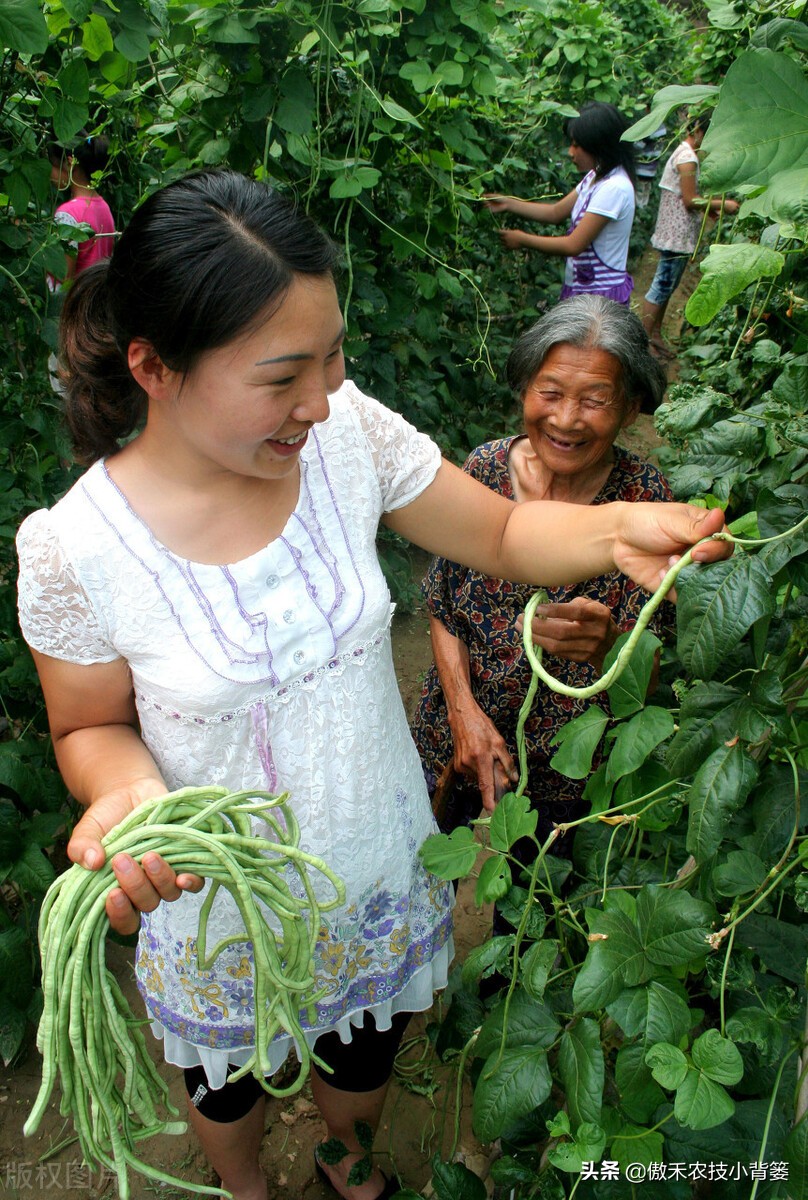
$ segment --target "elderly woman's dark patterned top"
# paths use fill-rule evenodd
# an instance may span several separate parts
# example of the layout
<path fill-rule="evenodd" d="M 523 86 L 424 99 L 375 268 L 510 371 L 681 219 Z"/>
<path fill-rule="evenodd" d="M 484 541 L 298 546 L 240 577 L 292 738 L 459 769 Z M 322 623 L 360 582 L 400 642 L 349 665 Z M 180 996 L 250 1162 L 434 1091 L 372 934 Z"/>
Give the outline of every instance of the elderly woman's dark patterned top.
<path fill-rule="evenodd" d="M 535 589 L 531 585 L 517 584 L 488 577 L 442 558 L 435 558 L 422 586 L 430 613 L 469 648 L 473 696 L 504 738 L 516 762 L 517 758 L 515 734 L 518 715 L 532 675 L 514 624 Z M 549 760 L 557 750 L 549 744 L 560 727 L 585 709 L 588 703 L 553 693 L 540 684 L 533 711 L 526 724 L 529 770 L 528 794 L 540 814 L 539 834 L 549 832 L 552 823 L 574 818 L 580 813 L 583 782 L 569 780 L 549 767 Z M 427 673 L 412 727 L 430 792 L 454 753 L 445 702 L 434 664 Z M 671 501 L 672 493 L 659 469 L 616 445 L 612 471 L 592 504 L 614 501 Z M 574 586 L 548 589 L 549 600 L 560 603 L 582 595 L 606 604 L 621 631 L 631 628 L 649 595 L 616 570 Z M 514 500 L 507 460 L 514 437 L 487 442 L 472 452 L 463 468 L 494 491 Z M 478 816 L 480 809 L 479 791 L 465 782 L 456 788 L 442 825 L 447 829 Z M 592 682 L 598 676 L 591 664 L 580 664 L 547 654 L 543 659 L 550 673 L 577 687 Z M 670 607 L 663 604 L 650 627 L 658 634 L 672 624 Z"/>

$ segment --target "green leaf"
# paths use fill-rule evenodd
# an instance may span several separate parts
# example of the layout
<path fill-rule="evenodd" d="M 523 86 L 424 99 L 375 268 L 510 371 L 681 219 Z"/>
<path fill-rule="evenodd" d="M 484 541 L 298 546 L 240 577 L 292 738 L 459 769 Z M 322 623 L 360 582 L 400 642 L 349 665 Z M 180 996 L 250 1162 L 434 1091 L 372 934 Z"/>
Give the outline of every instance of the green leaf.
<path fill-rule="evenodd" d="M 460 86 L 463 81 L 464 70 L 461 64 L 452 60 L 446 60 L 437 67 L 434 73 L 434 77 L 435 81 L 441 84 L 451 86 Z"/>
<path fill-rule="evenodd" d="M 589 1018 L 583 1018 L 562 1035 L 558 1056 L 558 1066 L 559 1076 L 565 1092 L 569 1112 L 574 1125 L 588 1123 L 597 1124 L 600 1119 L 605 1075 L 605 1067 L 598 1023 Z"/>
<path fill-rule="evenodd" d="M 644 1061 L 646 1046 L 636 1043 L 623 1046 L 619 1051 L 615 1063 L 615 1082 L 620 1094 L 621 1109 L 631 1120 L 650 1123 L 653 1115 L 665 1100 L 665 1095 L 653 1079 L 649 1068 Z"/>
<path fill-rule="evenodd" d="M 767 212 L 772 219 L 782 224 L 792 223 L 803 226 L 808 220 L 808 168 L 803 167 L 780 172 L 772 178 L 765 196 Z"/>
<path fill-rule="evenodd" d="M 726 1032 L 735 1042 L 748 1043 L 754 1045 L 764 1062 L 769 1063 L 777 1062 L 781 1057 L 784 1033 L 783 1025 L 764 1009 L 756 1007 L 745 1007 L 735 1011 L 726 1021 Z"/>
<path fill-rule="evenodd" d="M 782 272 L 786 259 L 781 252 L 752 242 L 711 245 L 707 255 L 700 263 L 699 267 L 703 277 L 688 300 L 685 309 L 686 319 L 695 326 L 707 325 L 724 305 L 754 282 L 766 278 L 775 278 Z"/>
<path fill-rule="evenodd" d="M 716 913 L 712 906 L 696 899 L 684 892 L 671 890 L 657 885 L 645 885 L 637 897 L 637 922 L 645 953 L 651 963 L 662 966 L 683 966 L 708 953 L 707 939 Z"/>
<path fill-rule="evenodd" d="M 592 705 L 581 714 L 562 726 L 551 740 L 551 745 L 558 745 L 560 748 L 551 759 L 551 766 L 560 773 L 571 779 L 585 779 L 592 770 L 592 759 L 610 719 L 598 706 Z"/>
<path fill-rule="evenodd" d="M 679 730 L 666 748 L 666 764 L 674 777 L 693 774 L 716 748 L 731 739 L 737 731 L 737 716 L 743 697 L 741 692 L 722 683 L 705 681 L 688 691 L 681 703 L 679 718 Z"/>
<path fill-rule="evenodd" d="M 318 1144 L 317 1149 L 317 1156 L 323 1164 L 331 1166 L 336 1165 L 342 1161 L 348 1153 L 348 1148 L 341 1140 L 335 1137 L 332 1137 Z"/>
<path fill-rule="evenodd" d="M 432 85 L 432 72 L 428 62 L 425 59 L 406 63 L 400 68 L 400 76 L 404 79 L 410 81 L 416 94 L 427 91 Z"/>
<path fill-rule="evenodd" d="M 801 21 L 788 18 L 776 17 L 758 26 L 749 39 L 751 46 L 777 50 L 785 43 L 790 42 L 796 47 L 804 50 L 808 48 L 808 27 Z"/>
<path fill-rule="evenodd" d="M 52 87 L 44 96 L 39 109 L 39 114 L 52 120 L 55 138 L 61 143 L 68 143 L 89 120 L 89 111 L 86 103 L 77 103 L 58 94 Z"/>
<path fill-rule="evenodd" d="M 561 1142 L 549 1149 L 548 1158 L 550 1163 L 558 1169 L 576 1175 L 581 1173 L 583 1162 L 599 1162 L 607 1142 L 607 1135 L 601 1127 L 593 1123 L 584 1123 L 576 1130 L 573 1142 Z"/>
<path fill-rule="evenodd" d="M 362 185 L 355 175 L 345 175 L 337 178 L 332 182 L 329 190 L 329 194 L 332 198 L 337 199 L 347 198 L 357 196 L 364 190 Z"/>
<path fill-rule="evenodd" d="M 497 971 L 507 971 L 514 942 L 514 935 L 501 935 L 490 939 L 482 945 L 472 948 L 462 966 L 461 975 L 464 985 L 468 987 L 474 984 L 482 977 L 486 977 Z"/>
<path fill-rule="evenodd" d="M 739 1051 L 732 1041 L 722 1036 L 717 1029 L 711 1028 L 697 1038 L 691 1049 L 692 1063 L 713 1081 L 731 1087 L 741 1081 L 744 1073 L 743 1061 Z"/>
<path fill-rule="evenodd" d="M 767 877 L 767 867 L 758 856 L 750 851 L 731 851 L 728 855 L 726 861 L 715 868 L 712 874 L 713 886 L 720 895 L 732 897 L 746 894 L 755 890 Z"/>
<path fill-rule="evenodd" d="M 679 1122 L 695 1130 L 709 1129 L 721 1124 L 733 1115 L 735 1107 L 734 1102 L 722 1086 L 707 1077 L 704 1073 L 693 1068 L 689 1068 L 685 1078 L 677 1091 L 674 1103 L 674 1115 Z"/>
<path fill-rule="evenodd" d="M 684 1080 L 688 1072 L 688 1063 L 686 1055 L 677 1047 L 668 1043 L 658 1043 L 650 1048 L 645 1055 L 645 1062 L 650 1067 L 654 1080 L 667 1090 L 676 1090 Z"/>
<path fill-rule="evenodd" d="M 3 996 L 0 996 L 0 1054 L 5 1066 L 9 1067 L 24 1045 L 28 1023 L 26 1014 Z"/>
<path fill-rule="evenodd" d="M 669 710 L 655 706 L 648 706 L 618 727 L 615 739 L 608 759 L 607 772 L 607 779 L 615 781 L 629 774 L 641 766 L 650 753 L 673 733 L 674 727 L 673 715 Z"/>
<path fill-rule="evenodd" d="M 608 1007 L 608 1012 L 629 1038 L 642 1036 L 645 1047 L 658 1042 L 669 1042 L 677 1045 L 695 1022 L 686 999 L 681 993 L 681 986 L 671 979 L 667 982 L 652 980 L 646 985 L 625 990 Z"/>
<path fill-rule="evenodd" d="M 715 750 L 697 772 L 688 793 L 689 810 L 686 849 L 701 863 L 710 858 L 718 851 L 732 816 L 745 802 L 757 780 L 759 769 L 741 743 L 722 746 Z"/>
<path fill-rule="evenodd" d="M 793 774 L 788 763 L 770 763 L 766 765 L 754 790 L 751 805 L 754 829 L 753 833 L 741 840 L 741 845 L 755 853 L 765 861 L 779 857 L 788 843 L 798 815 L 798 805 Z"/>
<path fill-rule="evenodd" d="M 790 1132 L 784 1144 L 784 1156 L 789 1165 L 788 1190 L 790 1200 L 808 1200 L 808 1116 L 804 1115 L 799 1122 Z"/>
<path fill-rule="evenodd" d="M 62 67 L 56 78 L 63 95 L 77 104 L 88 104 L 90 93 L 90 82 L 88 70 L 84 61 L 80 59 L 71 59 Z"/>
<path fill-rule="evenodd" d="M 623 141 L 638 141 L 650 136 L 656 132 L 671 112 L 684 106 L 696 108 L 708 100 L 712 100 L 720 91 L 716 85 L 694 85 L 690 86 L 672 85 L 663 88 L 655 93 L 648 113 L 629 127 L 622 136 Z"/>
<path fill-rule="evenodd" d="M 33 979 L 32 966 L 32 949 L 27 937 L 22 929 L 13 926 L 0 932 L 0 993 L 9 1003 L 23 1010 L 29 1004 Z"/>
<path fill-rule="evenodd" d="M 432 1160 L 432 1184 L 436 1200 L 485 1200 L 486 1193 L 484 1183 L 464 1164 L 455 1162 L 449 1163 L 443 1162 L 437 1153 Z M 399 1198 L 403 1194 L 398 1193 Z"/>
<path fill-rule="evenodd" d="M 515 928 L 518 926 L 528 905 L 528 893 L 527 889 L 515 883 L 497 905 L 500 915 Z M 525 929 L 525 939 L 530 940 L 536 940 L 542 937 L 547 923 L 547 916 L 543 909 L 540 896 L 535 895 L 529 909 Z"/>
<path fill-rule="evenodd" d="M 625 1124 L 611 1143 L 610 1154 L 623 1170 L 632 1163 L 639 1163 L 647 1168 L 653 1163 L 660 1163 L 664 1161 L 663 1149 L 664 1139 L 662 1133 L 652 1131 L 633 1124 Z"/>
<path fill-rule="evenodd" d="M 104 54 L 113 51 L 113 38 L 108 24 L 104 17 L 96 13 L 92 13 L 87 21 L 82 27 L 82 47 L 87 56 L 93 61 L 98 61 Z"/>
<path fill-rule="evenodd" d="M 538 818 L 538 812 L 530 810 L 530 803 L 525 795 L 517 796 L 513 793 L 506 793 L 500 800 L 491 817 L 489 832 L 491 847 L 496 850 L 507 851 L 521 838 L 534 834 Z"/>
<path fill-rule="evenodd" d="M 426 870 L 444 880 L 452 880 L 460 878 L 468 874 L 474 866 L 480 846 L 475 840 L 473 831 L 467 827 L 463 826 L 456 829 L 449 835 L 435 834 L 428 837 L 419 849 L 419 855 Z"/>
<path fill-rule="evenodd" d="M 769 916 L 754 913 L 739 925 L 736 934 L 736 946 L 743 946 L 756 952 L 767 969 L 773 973 L 799 986 L 804 986 L 806 965 L 808 957 L 808 930 Z"/>
<path fill-rule="evenodd" d="M 573 986 L 573 998 L 577 1010 L 581 1012 L 594 1011 L 604 1007 L 617 997 L 625 987 L 637 985 L 645 980 L 648 965 L 643 946 L 636 927 L 622 911 L 604 912 L 594 909 L 586 909 L 586 916 L 590 931 L 590 948 Z"/>
<path fill-rule="evenodd" d="M 619 718 L 629 716 L 643 708 L 646 698 L 657 651 L 661 646 L 661 641 L 647 629 L 642 633 L 631 658 L 620 676 L 607 690 L 611 710 L 614 717 Z M 619 637 L 604 661 L 604 671 L 608 670 L 631 632 L 627 632 Z"/>
<path fill-rule="evenodd" d="M 214 42 L 222 44 L 259 44 L 260 36 L 256 30 L 246 25 L 238 14 L 234 12 L 211 24 L 209 28 L 209 35 Z"/>
<path fill-rule="evenodd" d="M 386 115 L 397 121 L 412 125 L 419 129 L 422 128 L 421 122 L 411 113 L 405 108 L 388 96 L 379 99 L 379 103 Z"/>
<path fill-rule="evenodd" d="M 23 854 L 13 865 L 11 869 L 11 878 L 22 889 L 34 895 L 44 895 L 55 878 L 55 871 L 50 861 L 38 847 L 33 845 L 27 847 Z"/>
<path fill-rule="evenodd" d="M 703 193 L 722 192 L 742 184 L 766 185 L 773 175 L 805 161 L 808 154 L 808 86 L 802 65 L 788 55 L 764 49 L 747 51 L 737 57 L 728 70 L 722 84 L 718 102 L 702 146 L 704 160 L 699 187 Z"/>
<path fill-rule="evenodd" d="M 286 72 L 280 82 L 280 98 L 273 116 L 275 123 L 287 132 L 304 136 L 311 132 L 316 114 L 316 98 L 312 84 L 306 72 L 292 69 Z"/>
<path fill-rule="evenodd" d="M 541 1000 L 558 953 L 558 943 L 553 940 L 544 939 L 532 944 L 520 958 L 520 979 L 527 993 L 536 1000 Z"/>
<path fill-rule="evenodd" d="M 42 54 L 47 50 L 49 37 L 47 25 L 40 5 L 37 0 L 4 0 L 0 10 L 0 44 L 3 48 L 27 55 Z"/>
<path fill-rule="evenodd" d="M 475 889 L 475 904 L 481 906 L 486 903 L 495 902 L 507 894 L 512 884 L 512 879 L 510 865 L 506 859 L 498 855 L 487 859 L 482 865 Z"/>
<path fill-rule="evenodd" d="M 115 47 L 126 60 L 131 63 L 143 61 L 149 54 L 152 41 L 158 34 L 157 27 L 149 19 L 144 10 L 136 0 L 117 0 L 120 13 L 120 25 L 114 36 Z"/>
<path fill-rule="evenodd" d="M 507 1013 L 506 1048 L 511 1049 L 521 1046 L 540 1046 L 547 1049 L 554 1044 L 560 1032 L 559 1023 L 551 1009 L 541 1002 L 535 1000 L 522 988 L 517 987 L 512 997 Z M 487 1058 L 497 1051 L 501 1041 L 503 1024 L 505 1017 L 505 1002 L 503 998 L 487 1017 L 480 1030 L 475 1047 L 475 1056 Z"/>
<path fill-rule="evenodd" d="M 473 1126 L 476 1135 L 484 1142 L 494 1141 L 510 1125 L 534 1110 L 548 1098 L 553 1087 L 545 1050 L 537 1046 L 522 1046 L 504 1051 L 498 1064 L 498 1052 L 493 1053 L 485 1062 L 474 1089 L 473 1108 Z"/>
<path fill-rule="evenodd" d="M 677 652 L 689 671 L 699 679 L 709 679 L 725 661 L 755 621 L 774 612 L 775 600 L 771 585 L 771 578 L 758 559 L 736 552 L 730 559 L 712 564 L 707 569 L 688 572 L 679 589 L 677 608 Z"/>

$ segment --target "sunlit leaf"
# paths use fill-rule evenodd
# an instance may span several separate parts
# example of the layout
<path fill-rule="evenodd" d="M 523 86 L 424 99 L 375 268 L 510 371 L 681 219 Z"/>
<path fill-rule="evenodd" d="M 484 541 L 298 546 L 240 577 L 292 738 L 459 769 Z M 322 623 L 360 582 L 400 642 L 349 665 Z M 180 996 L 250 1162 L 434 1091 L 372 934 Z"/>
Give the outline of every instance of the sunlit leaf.
<path fill-rule="evenodd" d="M 761 279 L 775 278 L 782 272 L 786 259 L 781 252 L 759 244 L 747 243 L 731 243 L 711 245 L 707 255 L 699 264 L 702 277 L 686 304 L 685 315 L 688 321 L 695 326 L 703 326 L 713 319 L 722 307 L 751 284 Z"/>
<path fill-rule="evenodd" d="M 792 169 L 808 160 L 808 85 L 802 65 L 788 55 L 765 49 L 753 49 L 740 54 L 729 67 L 721 87 L 718 103 L 702 145 L 704 159 L 699 186 L 703 193 L 722 192 L 742 184 L 766 184 L 778 172 Z"/>

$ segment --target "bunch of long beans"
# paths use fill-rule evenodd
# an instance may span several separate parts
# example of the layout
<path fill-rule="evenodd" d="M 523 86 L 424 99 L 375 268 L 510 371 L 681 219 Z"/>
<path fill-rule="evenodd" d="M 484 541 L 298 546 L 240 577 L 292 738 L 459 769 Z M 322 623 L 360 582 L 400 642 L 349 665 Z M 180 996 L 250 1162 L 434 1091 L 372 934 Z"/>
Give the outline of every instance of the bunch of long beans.
<path fill-rule="evenodd" d="M 313 1024 L 316 992 L 312 956 L 321 925 L 320 913 L 344 902 L 344 886 L 324 862 L 299 848 L 299 827 L 286 795 L 274 796 L 264 792 L 229 793 L 224 787 L 185 788 L 141 804 L 104 838 L 105 866 L 94 872 L 75 865 L 56 880 L 44 899 L 39 923 L 44 1005 L 36 1042 L 43 1057 L 43 1078 L 37 1098 L 23 1131 L 28 1135 L 37 1129 L 58 1076 L 61 1088 L 60 1114 L 72 1118 L 85 1162 L 115 1170 L 121 1200 L 129 1196 L 127 1168 L 198 1193 L 221 1195 L 223 1190 L 174 1179 L 143 1163 L 135 1154 L 135 1143 L 156 1133 L 182 1133 L 185 1124 L 159 1116 L 158 1108 L 179 1116 L 148 1053 L 141 1027 L 146 1021 L 136 1018 L 105 962 L 106 896 L 117 883 L 109 862 L 122 851 L 140 860 L 149 851 L 157 852 L 177 872 L 191 872 L 212 881 L 201 910 L 197 942 L 198 968 L 206 971 L 225 947 L 244 941 L 253 946 L 255 1035 L 253 1055 L 231 1080 L 251 1072 L 272 1095 L 289 1095 L 302 1088 L 312 1059 L 300 1022 L 303 1010 Z M 207 924 L 219 888 L 226 888 L 238 907 L 245 930 L 207 949 Z M 273 1088 L 269 1081 L 269 1046 L 276 1034 L 285 1032 L 295 1039 L 300 1062 L 296 1078 L 284 1088 Z M 309 872 L 325 875 L 335 893 L 327 903 L 318 901 Z M 270 830 L 268 837 L 253 834 L 252 818 L 259 818 Z M 292 893 L 288 877 L 300 881 Z"/>

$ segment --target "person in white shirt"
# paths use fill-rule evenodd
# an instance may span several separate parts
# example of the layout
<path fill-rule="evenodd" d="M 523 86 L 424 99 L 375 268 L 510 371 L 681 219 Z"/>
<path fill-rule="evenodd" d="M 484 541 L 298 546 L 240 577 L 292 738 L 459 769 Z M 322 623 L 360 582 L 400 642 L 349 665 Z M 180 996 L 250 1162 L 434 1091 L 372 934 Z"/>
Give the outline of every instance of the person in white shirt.
<path fill-rule="evenodd" d="M 709 116 L 695 118 L 688 127 L 685 137 L 666 162 L 659 185 L 661 192 L 657 220 L 650 244 L 660 251 L 660 259 L 653 279 L 644 301 L 642 321 L 651 342 L 652 352 L 662 359 L 673 357 L 674 352 L 662 337 L 662 323 L 671 297 L 681 281 L 688 260 L 697 248 L 704 213 L 715 217 L 722 212 L 735 214 L 739 206 L 736 201 L 718 196 L 707 200 L 698 195 L 699 158 L 698 153 L 709 124 Z"/>
<path fill-rule="evenodd" d="M 620 139 L 628 123 L 612 104 L 593 101 L 583 105 L 578 116 L 567 122 L 566 132 L 570 140 L 568 155 L 585 176 L 574 189 L 555 203 L 534 202 L 511 196 L 488 194 L 483 198 L 487 208 L 494 213 L 507 212 L 532 220 L 552 224 L 569 223 L 566 233 L 559 236 L 536 235 L 523 230 L 501 229 L 500 238 L 508 249 L 529 248 L 547 254 L 567 257 L 565 279 L 560 298 L 564 299 L 577 294 L 598 294 L 628 306 L 634 280 L 627 271 L 629 244 L 635 209 L 635 171 L 633 145 Z"/>

